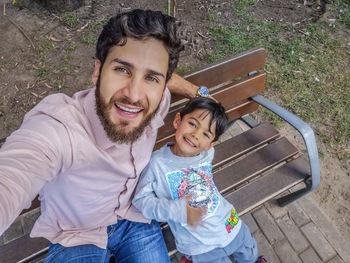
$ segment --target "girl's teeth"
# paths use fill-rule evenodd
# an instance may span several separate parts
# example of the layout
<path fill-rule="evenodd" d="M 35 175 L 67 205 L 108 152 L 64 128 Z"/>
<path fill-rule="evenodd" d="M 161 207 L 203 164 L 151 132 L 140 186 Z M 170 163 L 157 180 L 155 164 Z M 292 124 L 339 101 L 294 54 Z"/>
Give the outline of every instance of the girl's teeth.
<path fill-rule="evenodd" d="M 186 138 L 185 137 L 186 142 L 187 142 L 194 147 L 196 147 L 193 143 Z"/>

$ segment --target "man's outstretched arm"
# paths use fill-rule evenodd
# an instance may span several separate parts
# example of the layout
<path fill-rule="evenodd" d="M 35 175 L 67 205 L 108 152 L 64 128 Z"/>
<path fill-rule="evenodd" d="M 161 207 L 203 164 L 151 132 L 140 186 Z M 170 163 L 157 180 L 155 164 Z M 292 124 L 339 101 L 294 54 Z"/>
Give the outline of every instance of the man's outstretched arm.
<path fill-rule="evenodd" d="M 179 75 L 175 73 L 173 73 L 171 78 L 167 84 L 168 89 L 172 92 L 170 93 L 181 95 L 186 97 L 187 98 L 194 98 L 196 95 L 198 88 L 199 87 L 186 80 L 182 77 Z"/>
<path fill-rule="evenodd" d="M 70 154 L 68 136 L 63 136 L 66 132 L 63 126 L 54 120 L 43 116 L 37 116 L 23 124 L 21 128 L 8 137 L 5 143 L 0 150 L 0 235 L 5 231 L 21 212 L 22 210 L 31 206 L 31 202 L 39 192 L 46 182 L 50 181 L 53 177 L 57 175 L 62 167 L 63 159 L 63 155 L 69 158 Z M 64 145 L 67 147 L 66 153 L 61 152 Z M 57 126 L 49 125 L 53 123 L 58 123 Z M 58 136 L 59 132 L 62 136 Z"/>

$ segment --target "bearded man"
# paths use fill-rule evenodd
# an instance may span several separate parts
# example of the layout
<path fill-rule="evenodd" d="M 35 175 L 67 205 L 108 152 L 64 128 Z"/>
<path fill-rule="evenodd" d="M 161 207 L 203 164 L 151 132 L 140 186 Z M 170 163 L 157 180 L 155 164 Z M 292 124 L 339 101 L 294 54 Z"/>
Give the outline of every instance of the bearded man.
<path fill-rule="evenodd" d="M 41 213 L 32 230 L 31 237 L 44 237 L 51 242 L 45 262 L 108 262 L 112 254 L 118 263 L 131 262 L 170 262 L 160 228 L 158 223 L 144 218 L 137 209 L 132 206 L 131 200 L 141 172 L 148 162 L 156 140 L 157 130 L 162 124 L 170 106 L 170 91 L 190 97 L 195 97 L 197 87 L 187 82 L 173 72 L 177 65 L 179 54 L 183 47 L 177 33 L 179 23 L 173 18 L 154 11 L 133 10 L 111 18 L 99 37 L 96 49 L 97 58 L 92 76 L 94 88 L 78 92 L 71 97 L 61 94 L 50 95 L 44 99 L 26 115 L 20 128 L 9 136 L 0 151 L 0 235 L 4 232 L 24 208 L 30 207 L 31 202 L 39 192 L 41 203 Z"/>

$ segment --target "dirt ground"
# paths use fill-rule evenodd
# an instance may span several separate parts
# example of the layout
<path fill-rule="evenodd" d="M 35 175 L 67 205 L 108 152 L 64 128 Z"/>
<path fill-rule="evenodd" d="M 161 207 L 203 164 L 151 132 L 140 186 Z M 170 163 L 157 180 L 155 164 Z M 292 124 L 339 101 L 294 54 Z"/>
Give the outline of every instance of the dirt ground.
<path fill-rule="evenodd" d="M 163 0 L 156 1 L 136 0 L 120 1 L 116 0 L 96 1 L 85 0 L 86 5 L 75 11 L 76 17 L 65 17 L 59 13 L 52 13 L 40 6 L 34 1 L 22 1 L 18 0 L 14 6 L 9 3 L 1 7 L 0 28 L 0 138 L 4 138 L 19 127 L 25 113 L 38 103 L 43 97 L 53 93 L 61 92 L 71 95 L 79 90 L 89 88 L 92 84 L 90 80 L 94 61 L 94 49 L 95 41 L 103 24 L 110 17 L 118 12 L 138 8 L 158 10 L 166 12 L 167 8 L 167 1 Z M 201 66 L 207 63 L 205 59 L 208 52 L 215 48 L 215 42 L 210 36 L 208 32 L 212 22 L 208 18 L 208 14 L 214 14 L 220 16 L 233 25 L 237 19 L 229 7 L 229 1 L 217 0 L 177 0 L 175 16 L 182 22 L 181 34 L 186 44 L 186 48 L 180 59 L 179 72 Z M 321 208 L 336 225 L 342 234 L 350 241 L 350 172 L 346 170 L 342 164 L 327 151 L 327 145 L 319 142 L 319 149 L 325 154 L 321 159 L 321 186 L 311 195 Z M 299 1 L 285 0 L 263 0 L 247 10 L 253 16 L 278 23 L 297 23 L 300 27 L 317 19 L 319 11 Z M 302 139 L 287 125 L 281 129 L 293 141 L 302 148 Z M 170 13 L 174 15 L 173 8 Z"/>

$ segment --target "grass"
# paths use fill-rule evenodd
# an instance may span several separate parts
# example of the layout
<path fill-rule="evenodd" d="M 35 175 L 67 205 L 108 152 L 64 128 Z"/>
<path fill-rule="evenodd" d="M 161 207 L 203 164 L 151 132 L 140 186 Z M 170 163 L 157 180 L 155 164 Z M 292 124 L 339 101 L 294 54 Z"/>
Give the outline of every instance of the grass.
<path fill-rule="evenodd" d="M 73 41 L 68 41 L 65 47 L 65 49 L 67 52 L 71 52 L 77 49 L 78 45 Z"/>
<path fill-rule="evenodd" d="M 5 59 L 1 59 L 0 62 L 0 69 L 2 68 L 6 68 L 5 67 L 9 62 L 9 61 Z"/>
<path fill-rule="evenodd" d="M 210 30 L 211 37 L 219 43 L 216 48 L 208 57 L 208 61 L 212 62 L 227 56 L 241 52 L 253 47 L 262 46 L 266 48 L 267 54 L 266 69 L 268 73 L 266 84 L 266 91 L 264 95 L 274 100 L 278 98 L 283 106 L 297 115 L 312 126 L 315 132 L 323 142 L 327 144 L 331 152 L 337 152 L 340 159 L 350 159 L 349 147 L 350 129 L 350 64 L 349 45 L 344 39 L 334 37 L 339 30 L 350 33 L 349 21 L 350 13 L 349 4 L 344 1 L 333 1 L 330 8 L 339 16 L 334 24 L 320 21 L 300 29 L 296 28 L 291 25 L 280 24 L 257 19 L 249 15 L 245 11 L 254 1 L 246 0 L 232 6 L 238 19 L 234 26 L 213 26 Z M 281 125 L 281 120 L 265 111 L 260 111 L 277 126 Z"/>
<path fill-rule="evenodd" d="M 97 41 L 96 37 L 89 33 L 82 35 L 81 38 L 82 43 L 84 43 L 90 46 L 95 46 Z"/>
<path fill-rule="evenodd" d="M 45 53 L 55 50 L 56 48 L 53 43 L 48 40 L 43 41 L 38 47 L 37 50 L 39 53 Z"/>
<path fill-rule="evenodd" d="M 102 28 L 102 27 L 107 24 L 109 20 L 107 19 L 95 19 L 97 20 L 92 20 L 89 22 L 88 27 L 89 31 L 93 32 L 97 32 L 103 29 Z"/>
<path fill-rule="evenodd" d="M 335 0 L 331 1 L 333 2 L 331 6 L 331 10 L 336 12 L 337 14 L 336 18 L 340 21 L 349 29 L 350 29 L 350 3 L 345 0 Z"/>
<path fill-rule="evenodd" d="M 217 21 L 217 17 L 215 13 L 211 12 L 210 11 L 207 15 L 207 20 L 213 22 Z"/>
<path fill-rule="evenodd" d="M 72 28 L 76 27 L 77 26 L 79 22 L 79 18 L 76 13 L 67 13 L 63 15 L 62 19 L 65 24 Z"/>
<path fill-rule="evenodd" d="M 180 75 L 186 75 L 184 74 L 192 71 L 197 68 L 195 67 L 186 66 L 188 67 L 180 66 L 178 66 L 176 69 L 176 73 L 178 73 Z"/>

